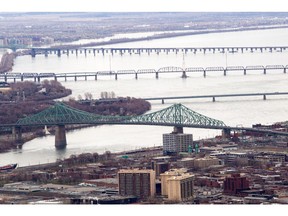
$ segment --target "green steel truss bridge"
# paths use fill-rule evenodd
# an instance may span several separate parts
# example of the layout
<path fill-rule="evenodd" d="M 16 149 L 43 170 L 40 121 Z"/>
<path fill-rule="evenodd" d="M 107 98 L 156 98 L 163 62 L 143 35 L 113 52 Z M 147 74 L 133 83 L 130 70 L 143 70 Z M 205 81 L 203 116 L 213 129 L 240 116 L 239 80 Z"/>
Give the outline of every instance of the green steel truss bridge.
<path fill-rule="evenodd" d="M 68 106 L 63 103 L 57 102 L 55 105 L 37 114 L 29 116 L 25 118 L 18 120 L 15 125 L 18 126 L 25 126 L 58 125 L 81 124 L 87 124 L 96 125 L 109 124 L 142 125 L 157 125 L 164 126 L 187 127 L 202 128 L 223 129 L 226 125 L 221 121 L 207 117 L 189 109 L 181 104 L 177 104 L 156 112 L 151 113 L 138 116 L 123 116 L 108 116 L 98 115 L 79 110 Z"/>
<path fill-rule="evenodd" d="M 181 104 L 175 104 L 167 108 L 154 112 L 137 116 L 108 116 L 98 115 L 76 109 L 68 106 L 58 101 L 56 104 L 36 114 L 18 120 L 15 124 L 5 125 L 0 125 L 0 127 L 13 127 L 12 133 L 16 142 L 21 142 L 22 138 L 21 132 L 21 128 L 27 126 L 56 126 L 55 135 L 55 144 L 56 148 L 63 148 L 67 145 L 66 138 L 65 125 L 74 125 L 78 124 L 89 125 L 102 125 L 107 124 L 116 125 L 146 125 L 169 126 L 174 126 L 174 132 L 178 132 L 183 133 L 183 127 L 197 128 L 216 129 L 222 130 L 223 136 L 230 136 L 231 130 L 238 131 L 249 131 L 267 134 L 268 135 L 275 135 L 288 136 L 288 132 L 284 132 L 262 129 L 243 127 L 229 127 L 222 121 L 207 117 L 196 112 L 188 108 Z"/>

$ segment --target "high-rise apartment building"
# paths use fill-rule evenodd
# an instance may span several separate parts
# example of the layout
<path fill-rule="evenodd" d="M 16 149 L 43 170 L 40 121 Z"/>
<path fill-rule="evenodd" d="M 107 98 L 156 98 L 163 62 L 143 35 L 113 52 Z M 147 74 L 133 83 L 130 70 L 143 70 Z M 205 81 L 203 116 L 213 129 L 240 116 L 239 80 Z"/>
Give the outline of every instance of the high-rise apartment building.
<path fill-rule="evenodd" d="M 172 169 L 161 174 L 160 173 L 161 183 L 161 194 L 164 196 L 168 196 L 167 185 L 167 180 L 170 178 L 174 176 L 182 175 L 182 174 L 187 172 L 187 169 L 183 168 L 179 169 Z"/>
<path fill-rule="evenodd" d="M 132 195 L 136 196 L 141 199 L 146 199 L 150 197 L 154 197 L 156 191 L 155 176 L 155 171 L 151 170 L 128 169 L 123 169 L 118 172 L 118 176 L 119 194 L 124 196 L 128 195 Z"/>
<path fill-rule="evenodd" d="M 174 133 L 170 133 L 168 134 L 163 134 L 163 154 L 166 155 L 173 154 L 177 154 L 181 152 L 188 152 L 190 147 L 191 149 L 193 145 L 193 136 L 192 134 Z"/>
<path fill-rule="evenodd" d="M 188 173 L 186 173 L 179 176 L 174 176 L 170 178 L 167 180 L 168 192 L 168 200 L 179 201 L 187 201 L 193 199 L 193 178 L 194 176 Z"/>
<path fill-rule="evenodd" d="M 175 169 L 167 171 L 164 173 L 160 174 L 161 180 L 161 193 L 162 195 L 167 197 L 169 199 L 167 200 L 176 201 L 182 201 L 191 200 L 193 197 L 193 182 L 194 176 L 188 173 L 186 173 L 187 169 L 183 168 L 181 169 Z"/>

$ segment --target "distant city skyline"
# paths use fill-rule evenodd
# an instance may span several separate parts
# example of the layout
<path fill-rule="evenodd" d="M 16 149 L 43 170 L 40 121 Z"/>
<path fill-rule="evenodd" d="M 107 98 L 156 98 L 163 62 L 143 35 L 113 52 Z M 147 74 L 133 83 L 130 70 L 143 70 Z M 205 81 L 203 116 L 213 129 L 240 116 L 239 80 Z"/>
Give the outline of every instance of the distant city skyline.
<path fill-rule="evenodd" d="M 255 12 L 264 11 L 283 11 L 283 8 L 287 5 L 287 1 L 283 0 L 266 1 L 260 0 L 188 0 L 137 0 L 139 1 L 131 0 L 106 0 L 104 1 L 80 0 L 60 1 L 54 0 L 10 0 L 1 5 L 0 12 L 67 12 L 142 12 L 161 12 L 165 11 L 186 12 L 203 11 L 207 12 L 218 11 L 229 11 L 233 12 L 246 11 L 257 11 Z"/>

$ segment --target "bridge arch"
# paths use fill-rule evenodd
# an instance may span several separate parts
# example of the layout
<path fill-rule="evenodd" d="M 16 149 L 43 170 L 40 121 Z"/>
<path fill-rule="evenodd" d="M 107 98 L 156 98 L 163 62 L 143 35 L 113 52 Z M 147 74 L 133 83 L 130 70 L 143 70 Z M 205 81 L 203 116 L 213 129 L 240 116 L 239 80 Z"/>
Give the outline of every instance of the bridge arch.
<path fill-rule="evenodd" d="M 168 73 L 177 72 L 181 72 L 185 71 L 184 69 L 180 67 L 168 66 L 169 67 L 164 67 L 160 68 L 157 72 L 162 73 Z"/>

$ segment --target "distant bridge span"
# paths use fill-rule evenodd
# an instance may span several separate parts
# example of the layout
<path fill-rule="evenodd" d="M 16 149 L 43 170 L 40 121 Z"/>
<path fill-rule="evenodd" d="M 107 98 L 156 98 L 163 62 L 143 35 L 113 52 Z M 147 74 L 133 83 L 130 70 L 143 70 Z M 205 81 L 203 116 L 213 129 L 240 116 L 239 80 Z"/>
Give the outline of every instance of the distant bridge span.
<path fill-rule="evenodd" d="M 134 48 L 122 47 L 114 48 L 104 47 L 106 48 L 101 47 L 81 48 L 31 48 L 28 52 L 32 57 L 36 57 L 36 55 L 43 55 L 47 56 L 52 54 L 56 54 L 59 58 L 63 55 L 68 55 L 76 53 L 76 55 L 83 54 L 85 55 L 90 54 L 94 55 L 99 54 L 105 55 L 106 54 L 113 55 L 117 53 L 121 55 L 126 54 L 131 54 L 129 55 L 135 54 L 140 55 L 146 53 L 148 54 L 155 53 L 157 54 L 162 53 L 170 54 L 168 53 L 174 53 L 176 54 L 180 52 L 187 53 L 191 52 L 192 53 L 235 53 L 242 52 L 240 53 L 247 52 L 282 52 L 288 50 L 288 46 L 261 46 L 263 47 L 256 46 L 230 47 L 225 46 L 221 47 L 160 47 Z"/>
<path fill-rule="evenodd" d="M 166 74 L 179 73 L 181 78 L 187 78 L 189 74 L 193 73 L 202 73 L 205 78 L 208 73 L 211 74 L 217 72 L 222 72 L 224 76 L 230 73 L 237 72 L 241 72 L 245 75 L 251 71 L 259 71 L 265 75 L 270 71 L 282 71 L 284 74 L 288 70 L 288 65 L 268 65 L 264 66 L 260 65 L 255 66 L 234 66 L 221 67 L 219 66 L 202 68 L 204 67 L 193 67 L 183 68 L 174 66 L 162 67 L 157 70 L 153 69 L 123 70 L 119 70 L 115 71 L 111 70 L 105 71 L 79 72 L 58 73 L 50 72 L 52 73 L 47 72 L 43 73 L 25 72 L 20 73 L 18 72 L 13 73 L 9 72 L 3 73 L 0 74 L 0 80 L 7 82 L 11 80 L 15 82 L 18 81 L 31 80 L 35 82 L 39 82 L 44 79 L 52 79 L 60 81 L 66 81 L 71 78 L 77 81 L 84 78 L 85 81 L 92 77 L 96 81 L 98 77 L 107 76 L 114 76 L 116 81 L 120 76 L 130 75 L 134 75 L 137 80 L 139 75 L 152 74 L 158 79 L 160 74 Z"/>
<path fill-rule="evenodd" d="M 171 100 L 188 99 L 209 98 L 212 98 L 212 101 L 215 102 L 216 100 L 216 98 L 237 97 L 246 97 L 257 96 L 261 96 L 265 101 L 267 98 L 267 96 L 287 95 L 288 95 L 288 92 L 266 92 L 261 93 L 248 93 L 230 94 L 222 94 L 204 95 L 185 96 L 179 96 L 161 97 L 156 97 L 142 98 L 142 99 L 150 101 L 161 100 L 163 105 L 166 100 Z"/>

